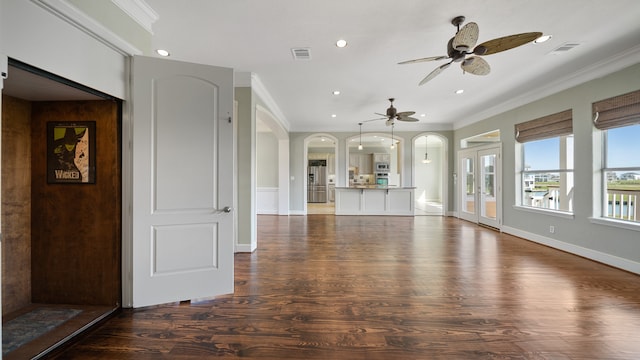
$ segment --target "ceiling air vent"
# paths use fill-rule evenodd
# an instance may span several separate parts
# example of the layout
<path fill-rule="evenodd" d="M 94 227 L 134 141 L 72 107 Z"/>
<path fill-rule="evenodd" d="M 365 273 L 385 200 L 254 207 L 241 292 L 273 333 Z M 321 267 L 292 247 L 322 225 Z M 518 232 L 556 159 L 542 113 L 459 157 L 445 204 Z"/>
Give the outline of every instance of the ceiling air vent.
<path fill-rule="evenodd" d="M 567 52 L 580 45 L 580 43 L 574 42 L 569 42 L 563 44 L 557 48 L 551 51 L 550 54 L 562 54 Z"/>
<path fill-rule="evenodd" d="M 311 58 L 310 52 L 310 48 L 293 48 L 291 49 L 293 57 L 296 60 L 310 60 Z"/>

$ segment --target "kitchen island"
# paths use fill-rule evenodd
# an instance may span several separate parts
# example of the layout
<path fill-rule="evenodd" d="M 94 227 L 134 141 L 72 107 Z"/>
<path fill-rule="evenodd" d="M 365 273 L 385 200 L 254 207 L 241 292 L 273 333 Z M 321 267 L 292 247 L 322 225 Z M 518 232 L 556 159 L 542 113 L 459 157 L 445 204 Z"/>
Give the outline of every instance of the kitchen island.
<path fill-rule="evenodd" d="M 348 187 L 335 187 L 335 215 L 381 215 L 414 216 L 414 187 L 381 186 L 379 185 L 356 185 Z"/>

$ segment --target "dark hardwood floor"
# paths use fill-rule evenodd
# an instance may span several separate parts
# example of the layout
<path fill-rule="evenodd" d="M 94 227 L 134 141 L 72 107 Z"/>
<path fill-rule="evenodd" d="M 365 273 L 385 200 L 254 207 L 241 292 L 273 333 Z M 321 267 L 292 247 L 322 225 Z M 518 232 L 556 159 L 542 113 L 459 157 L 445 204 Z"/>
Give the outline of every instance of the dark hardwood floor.
<path fill-rule="evenodd" d="M 640 276 L 452 218 L 434 217 L 371 217 L 312 215 L 308 216 L 258 216 L 258 251 L 236 255 L 235 294 L 189 303 L 176 303 L 132 310 L 125 310 L 60 355 L 59 359 L 203 359 L 221 356 L 265 359 L 640 359 Z"/>

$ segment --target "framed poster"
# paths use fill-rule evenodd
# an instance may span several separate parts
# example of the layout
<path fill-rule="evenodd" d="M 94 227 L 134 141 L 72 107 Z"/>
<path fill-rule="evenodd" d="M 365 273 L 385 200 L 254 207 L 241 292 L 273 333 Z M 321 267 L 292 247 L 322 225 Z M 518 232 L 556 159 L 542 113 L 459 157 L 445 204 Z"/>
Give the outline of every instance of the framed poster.
<path fill-rule="evenodd" d="M 95 132 L 96 126 L 95 121 L 82 121 L 78 122 L 47 122 L 47 181 L 52 184 L 61 183 L 95 183 L 96 164 L 95 163 Z"/>

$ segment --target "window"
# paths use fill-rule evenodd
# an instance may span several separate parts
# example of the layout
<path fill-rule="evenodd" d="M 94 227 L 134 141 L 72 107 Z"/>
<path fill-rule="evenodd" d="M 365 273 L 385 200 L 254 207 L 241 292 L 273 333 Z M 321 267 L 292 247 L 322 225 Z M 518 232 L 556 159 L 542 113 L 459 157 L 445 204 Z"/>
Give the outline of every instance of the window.
<path fill-rule="evenodd" d="M 516 135 L 516 140 L 522 144 L 522 158 L 520 170 L 520 204 L 524 206 L 550 210 L 573 212 L 573 149 L 572 110 L 561 112 L 515 125 Z"/>
<path fill-rule="evenodd" d="M 638 211 L 638 201 L 640 199 L 640 149 L 640 90 L 597 102 L 593 104 L 594 125 L 602 131 L 603 147 L 602 175 L 603 179 L 601 192 L 603 201 L 602 212 L 602 217 L 632 222 L 640 223 L 640 211 Z"/>

